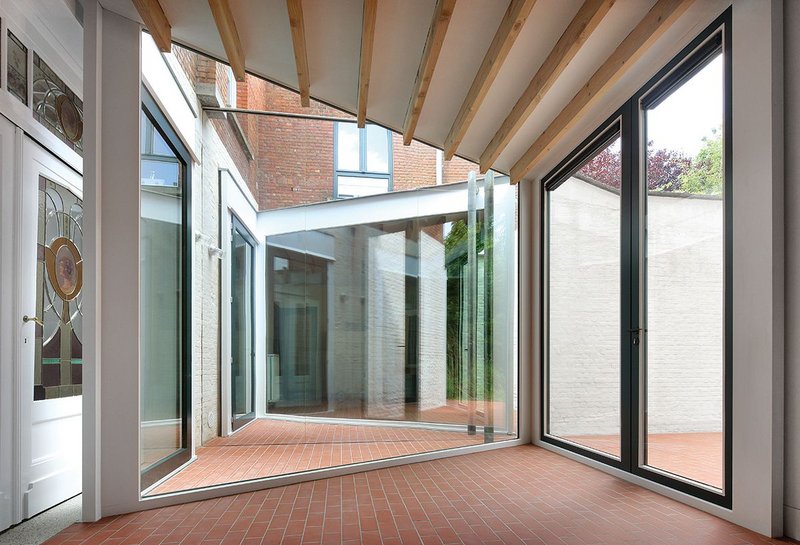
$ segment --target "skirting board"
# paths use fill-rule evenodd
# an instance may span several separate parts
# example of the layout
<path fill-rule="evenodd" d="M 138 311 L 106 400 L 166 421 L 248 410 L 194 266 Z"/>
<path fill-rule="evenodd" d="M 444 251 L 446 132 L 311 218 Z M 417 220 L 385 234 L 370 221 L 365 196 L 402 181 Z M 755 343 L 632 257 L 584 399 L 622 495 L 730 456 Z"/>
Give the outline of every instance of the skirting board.
<path fill-rule="evenodd" d="M 787 537 L 800 540 L 800 509 L 784 505 L 784 532 Z"/>

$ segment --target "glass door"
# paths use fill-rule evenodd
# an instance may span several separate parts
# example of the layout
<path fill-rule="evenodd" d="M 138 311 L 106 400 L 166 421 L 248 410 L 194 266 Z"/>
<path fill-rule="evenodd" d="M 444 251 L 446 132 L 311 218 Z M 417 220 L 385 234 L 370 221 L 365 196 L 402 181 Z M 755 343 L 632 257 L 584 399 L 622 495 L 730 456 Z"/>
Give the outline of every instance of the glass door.
<path fill-rule="evenodd" d="M 730 506 L 731 498 L 731 271 L 730 96 L 731 90 L 730 53 L 726 29 L 731 14 L 725 13 L 548 176 L 543 184 L 543 373 L 542 440 L 719 505 Z"/>
<path fill-rule="evenodd" d="M 563 442 L 573 449 L 586 450 L 592 456 L 622 461 L 622 289 L 622 170 L 620 122 L 616 120 L 566 167 L 565 173 L 545 186 L 546 212 L 546 360 L 547 388 L 545 394 L 546 434 Z"/>
<path fill-rule="evenodd" d="M 140 354 L 141 410 L 140 455 L 141 489 L 146 489 L 188 461 L 191 455 L 189 430 L 190 418 L 190 325 L 189 268 L 185 265 L 191 261 L 188 239 L 189 227 L 188 154 L 148 93 L 143 89 L 143 104 L 140 127 L 141 133 L 140 306 Z"/>
<path fill-rule="evenodd" d="M 649 472 L 720 492 L 725 488 L 725 406 L 726 248 L 726 200 L 724 153 L 724 60 L 721 34 L 704 46 L 684 63 L 684 67 L 652 90 L 641 99 L 641 114 L 646 152 L 643 158 L 640 277 L 643 286 L 640 313 L 642 331 L 640 351 L 640 467 Z"/>
<path fill-rule="evenodd" d="M 230 378 L 231 398 L 231 424 L 234 431 L 255 418 L 255 397 L 254 319 L 253 305 L 254 267 L 254 243 L 252 237 L 235 217 L 232 220 L 231 249 L 231 333 Z"/>

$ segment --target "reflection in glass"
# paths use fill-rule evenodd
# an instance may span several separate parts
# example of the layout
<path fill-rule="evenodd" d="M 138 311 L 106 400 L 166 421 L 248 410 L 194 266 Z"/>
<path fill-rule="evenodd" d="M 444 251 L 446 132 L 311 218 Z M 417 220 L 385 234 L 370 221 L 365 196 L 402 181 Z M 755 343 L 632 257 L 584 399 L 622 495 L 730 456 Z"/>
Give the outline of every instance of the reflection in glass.
<path fill-rule="evenodd" d="M 9 29 L 8 33 L 7 48 L 8 63 L 7 61 L 7 88 L 10 93 L 26 105 L 28 104 L 28 65 L 27 61 L 28 49 Z"/>
<path fill-rule="evenodd" d="M 646 407 L 645 465 L 721 489 L 724 476 L 724 444 L 723 423 L 724 389 L 724 263 L 723 100 L 722 54 L 717 54 L 678 87 L 645 110 L 647 136 L 646 265 Z"/>
<path fill-rule="evenodd" d="M 389 140 L 391 136 L 388 130 L 375 125 L 367 125 L 365 129 L 366 133 L 366 171 L 378 173 L 389 173 Z"/>
<path fill-rule="evenodd" d="M 151 475 L 158 473 L 158 466 L 185 447 L 183 435 L 183 291 L 183 187 L 181 174 L 169 183 L 152 183 L 153 178 L 145 175 L 145 170 L 154 150 L 152 143 L 157 132 L 151 120 L 143 112 L 142 135 L 142 164 L 140 242 L 140 284 L 141 424 L 141 471 Z M 170 148 L 168 157 L 165 150 L 161 150 L 166 164 L 178 165 L 178 158 Z M 143 488 L 156 478 L 143 476 Z"/>
<path fill-rule="evenodd" d="M 548 205 L 547 309 L 548 313 L 548 412 L 547 433 L 618 458 L 621 450 L 621 362 L 620 357 L 621 207 L 620 188 L 621 178 L 620 137 L 616 138 L 573 175 L 547 193 Z"/>
<path fill-rule="evenodd" d="M 337 170 L 356 171 L 360 171 L 360 133 L 359 129 L 355 123 L 336 123 L 336 130 L 338 131 L 337 138 Z"/>
<path fill-rule="evenodd" d="M 268 413 L 276 417 L 286 415 L 333 419 L 420 422 L 442 425 L 442 431 L 461 431 L 447 440 L 464 443 L 470 418 L 468 362 L 466 352 L 468 341 L 468 232 L 466 211 L 320 229 L 268 236 L 268 271 L 267 286 L 270 309 L 267 344 L 269 355 Z M 489 307 L 498 308 L 502 330 L 495 336 L 495 344 L 477 349 L 480 362 L 475 376 L 473 418 L 482 433 L 485 422 L 493 420 L 497 439 L 516 436 L 515 373 L 511 320 L 514 252 L 515 190 L 505 183 L 497 189 L 494 274 L 487 271 L 482 209 L 478 212 L 479 224 L 475 257 L 478 273 L 474 287 L 480 332 L 478 345 L 486 339 L 483 328 Z M 488 280 L 498 286 L 494 302 L 486 299 L 483 287 Z M 397 217 L 396 204 L 378 203 L 391 216 Z"/>
<path fill-rule="evenodd" d="M 235 218 L 232 231 L 231 258 L 231 408 L 232 426 L 234 430 L 252 420 L 255 414 L 255 401 L 253 327 L 254 323 L 253 306 L 253 267 L 254 249 L 249 236 Z"/>

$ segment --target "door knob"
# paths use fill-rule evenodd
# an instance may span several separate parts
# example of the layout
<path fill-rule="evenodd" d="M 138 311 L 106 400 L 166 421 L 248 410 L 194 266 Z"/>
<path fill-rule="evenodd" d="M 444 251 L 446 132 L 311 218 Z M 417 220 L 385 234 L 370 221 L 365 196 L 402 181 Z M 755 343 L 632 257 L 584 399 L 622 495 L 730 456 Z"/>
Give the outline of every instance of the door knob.
<path fill-rule="evenodd" d="M 27 315 L 24 315 L 22 319 L 24 323 L 33 322 L 41 326 L 45 325 L 44 324 L 42 320 L 37 317 L 33 316 L 31 317 Z"/>

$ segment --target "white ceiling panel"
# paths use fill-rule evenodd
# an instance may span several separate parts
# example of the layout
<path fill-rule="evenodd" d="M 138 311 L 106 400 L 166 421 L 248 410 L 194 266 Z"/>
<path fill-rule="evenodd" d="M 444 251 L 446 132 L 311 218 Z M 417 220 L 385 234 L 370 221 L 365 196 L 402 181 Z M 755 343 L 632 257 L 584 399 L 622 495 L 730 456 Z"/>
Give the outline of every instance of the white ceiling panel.
<path fill-rule="evenodd" d="M 415 134 L 417 138 L 441 148 L 510 0 L 459 0 L 454 10 Z M 402 127 L 436 0 L 379 0 L 367 118 L 398 131 Z M 476 161 L 584 0 L 538 0 L 459 148 L 458 154 Z M 363 0 L 304 0 L 303 5 L 312 97 L 352 112 L 357 108 L 357 97 Z M 501 155 L 494 168 L 506 172 L 534 142 L 657 0 L 618 0 Z M 530 173 L 529 178 L 543 174 L 618 107 L 661 66 L 728 5 L 731 0 L 698 0 L 642 59 L 629 68 L 624 77 L 598 99 Z M 250 72 L 296 89 L 297 77 L 285 0 L 230 0 Z M 206 0 L 159 0 L 173 28 L 174 40 L 219 58 L 226 57 Z M 100 0 L 105 8 L 138 20 L 130 0 Z"/>

